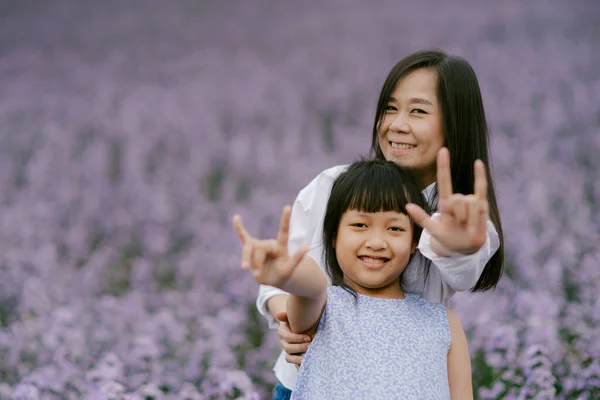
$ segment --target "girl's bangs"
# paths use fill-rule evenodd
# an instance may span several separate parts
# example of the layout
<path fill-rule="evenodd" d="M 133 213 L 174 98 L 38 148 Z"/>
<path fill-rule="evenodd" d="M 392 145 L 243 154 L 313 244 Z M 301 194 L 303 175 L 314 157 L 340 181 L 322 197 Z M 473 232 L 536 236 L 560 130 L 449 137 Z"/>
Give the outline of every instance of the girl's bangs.
<path fill-rule="evenodd" d="M 346 210 L 354 210 L 368 213 L 392 211 L 398 212 L 406 214 L 406 205 L 409 201 L 403 182 L 399 181 L 397 176 L 391 177 L 381 177 L 370 179 L 367 178 L 356 180 L 349 194 L 349 199 Z"/>

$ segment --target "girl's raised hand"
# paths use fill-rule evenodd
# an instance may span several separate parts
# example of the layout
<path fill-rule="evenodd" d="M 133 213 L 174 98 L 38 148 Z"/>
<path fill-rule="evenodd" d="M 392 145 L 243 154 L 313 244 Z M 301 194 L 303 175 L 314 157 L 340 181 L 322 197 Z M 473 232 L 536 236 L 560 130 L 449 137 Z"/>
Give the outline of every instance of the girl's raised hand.
<path fill-rule="evenodd" d="M 276 239 L 262 240 L 257 239 L 251 236 L 244 227 L 240 216 L 236 214 L 233 218 L 233 224 L 237 234 L 241 240 L 243 245 L 241 269 L 245 270 L 250 270 L 256 281 L 261 284 L 278 287 L 283 289 L 286 283 L 308 250 L 308 246 L 302 246 L 290 257 L 287 248 L 291 210 L 291 207 L 285 206 L 282 211 L 279 231 Z"/>
<path fill-rule="evenodd" d="M 415 204 L 407 204 L 407 211 L 410 215 L 419 225 L 428 230 L 432 237 L 431 245 L 435 252 L 441 255 L 445 255 L 446 250 L 468 254 L 476 253 L 487 240 L 487 222 L 489 214 L 489 206 L 487 198 L 487 182 L 485 166 L 481 160 L 476 160 L 474 167 L 474 195 L 465 195 L 458 193 L 453 193 L 450 169 L 450 157 L 448 149 L 442 147 L 437 154 L 437 174 L 438 208 L 439 215 L 438 219 L 432 219 L 425 211 Z"/>

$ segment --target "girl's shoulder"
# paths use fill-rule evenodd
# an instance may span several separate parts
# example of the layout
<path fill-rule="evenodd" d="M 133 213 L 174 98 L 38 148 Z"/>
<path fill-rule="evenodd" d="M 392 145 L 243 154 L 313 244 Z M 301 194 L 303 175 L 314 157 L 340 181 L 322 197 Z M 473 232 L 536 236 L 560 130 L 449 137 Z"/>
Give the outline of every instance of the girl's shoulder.
<path fill-rule="evenodd" d="M 427 313 L 433 313 L 439 315 L 444 315 L 444 319 L 447 312 L 447 308 L 441 303 L 429 300 L 417 294 L 411 293 L 406 293 L 406 298 L 409 303 Z"/>

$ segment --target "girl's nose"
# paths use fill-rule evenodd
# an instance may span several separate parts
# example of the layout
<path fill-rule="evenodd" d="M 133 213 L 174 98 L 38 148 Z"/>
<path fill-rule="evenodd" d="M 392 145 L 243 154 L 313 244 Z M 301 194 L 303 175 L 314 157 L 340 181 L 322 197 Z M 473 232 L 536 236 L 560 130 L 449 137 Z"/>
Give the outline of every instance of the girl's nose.
<path fill-rule="evenodd" d="M 385 248 L 386 244 L 385 240 L 380 236 L 382 235 L 372 234 L 365 243 L 365 246 L 373 250 L 380 250 Z"/>

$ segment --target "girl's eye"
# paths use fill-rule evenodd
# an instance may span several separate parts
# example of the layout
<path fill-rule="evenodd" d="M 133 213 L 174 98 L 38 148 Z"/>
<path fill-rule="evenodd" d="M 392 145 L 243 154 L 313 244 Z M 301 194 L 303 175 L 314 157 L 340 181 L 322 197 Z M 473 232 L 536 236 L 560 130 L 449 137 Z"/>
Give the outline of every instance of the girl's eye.
<path fill-rule="evenodd" d="M 362 223 L 355 223 L 351 224 L 351 226 L 359 228 L 365 228 L 366 226 L 366 224 Z"/>
<path fill-rule="evenodd" d="M 411 113 L 426 114 L 427 114 L 427 112 L 421 109 L 415 108 L 417 109 L 413 109 L 412 108 Z"/>
<path fill-rule="evenodd" d="M 405 230 L 404 228 L 398 227 L 390 227 L 389 229 L 393 231 L 394 232 L 404 232 Z"/>

